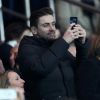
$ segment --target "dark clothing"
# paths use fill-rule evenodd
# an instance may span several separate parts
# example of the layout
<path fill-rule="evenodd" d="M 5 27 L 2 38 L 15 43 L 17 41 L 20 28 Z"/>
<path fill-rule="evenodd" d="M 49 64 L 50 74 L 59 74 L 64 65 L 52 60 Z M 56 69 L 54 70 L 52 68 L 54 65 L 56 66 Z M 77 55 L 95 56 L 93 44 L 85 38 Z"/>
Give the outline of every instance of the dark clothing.
<path fill-rule="evenodd" d="M 3 63 L 5 70 L 9 70 L 12 69 L 10 63 L 10 56 L 11 56 L 10 52 L 12 48 L 9 44 L 5 43 L 4 43 L 0 45 L 0 57 Z"/>
<path fill-rule="evenodd" d="M 27 37 L 24 37 L 20 44 L 19 48 L 18 57 L 18 62 L 20 66 L 20 70 L 22 74 L 23 78 L 26 82 L 25 83 L 25 88 L 26 96 L 28 96 L 29 100 L 65 100 L 58 97 L 63 97 L 72 98 L 76 99 L 76 96 L 74 82 L 74 73 L 73 71 L 75 63 L 75 58 L 67 51 L 69 47 L 69 43 L 68 45 L 63 39 L 59 39 L 52 42 L 52 41 L 45 40 L 41 38 L 31 37 L 25 36 Z M 79 45 L 81 46 L 77 49 L 80 49 L 80 53 L 78 56 L 81 58 L 83 54 L 82 54 L 84 51 L 83 45 Z M 69 100 L 74 100 L 72 99 L 66 99 Z"/>
<path fill-rule="evenodd" d="M 98 59 L 94 57 L 95 58 L 90 58 L 82 63 L 80 65 L 79 69 L 77 71 L 77 87 L 79 100 L 100 100 L 100 60 L 98 60 Z"/>

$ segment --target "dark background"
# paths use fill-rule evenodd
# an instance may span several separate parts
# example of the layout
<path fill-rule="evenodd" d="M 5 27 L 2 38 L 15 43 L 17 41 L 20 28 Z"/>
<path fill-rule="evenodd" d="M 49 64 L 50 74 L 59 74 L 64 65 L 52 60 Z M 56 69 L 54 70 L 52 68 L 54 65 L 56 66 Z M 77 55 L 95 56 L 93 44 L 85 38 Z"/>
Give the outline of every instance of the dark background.
<path fill-rule="evenodd" d="M 25 15 L 25 5 L 24 0 L 2 0 L 2 6 L 3 6 L 11 10 L 22 14 Z M 35 10 L 40 9 L 40 8 L 49 6 L 49 4 L 48 0 L 30 0 L 31 13 L 32 12 Z M 14 16 L 3 11 L 4 27 L 5 25 L 5 27 L 9 25 L 7 24 L 13 23 L 11 22 L 22 21 L 26 21 L 24 20 L 23 20 L 20 18 Z"/>

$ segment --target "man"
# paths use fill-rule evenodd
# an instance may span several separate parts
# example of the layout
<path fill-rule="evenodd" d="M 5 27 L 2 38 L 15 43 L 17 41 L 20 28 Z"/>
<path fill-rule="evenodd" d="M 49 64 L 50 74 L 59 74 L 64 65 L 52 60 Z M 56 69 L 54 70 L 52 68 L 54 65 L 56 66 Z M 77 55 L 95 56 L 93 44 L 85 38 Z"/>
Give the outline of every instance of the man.
<path fill-rule="evenodd" d="M 76 97 L 74 83 L 74 72 L 73 70 L 75 57 L 69 52 L 72 46 L 71 44 L 73 43 L 76 38 L 77 47 L 79 43 L 79 47 L 80 59 L 82 58 L 81 53 L 84 53 L 84 49 L 85 43 L 86 33 L 84 29 L 79 25 L 75 25 L 75 26 L 72 31 L 72 26 L 75 24 L 71 24 L 70 26 L 63 35 L 63 36 L 58 33 L 56 33 L 55 21 L 52 10 L 49 8 L 43 8 L 33 13 L 32 14 L 30 19 L 31 23 L 31 28 L 33 32 L 33 37 L 24 37 L 21 42 L 19 48 L 18 57 L 18 61 L 20 66 L 20 70 L 22 74 L 23 78 L 26 82 L 25 85 L 25 89 L 26 95 L 28 98 L 28 100 L 65 100 L 63 99 L 70 100 L 76 100 Z M 80 38 L 81 38 L 82 42 L 77 42 L 78 41 L 77 39 Z"/>

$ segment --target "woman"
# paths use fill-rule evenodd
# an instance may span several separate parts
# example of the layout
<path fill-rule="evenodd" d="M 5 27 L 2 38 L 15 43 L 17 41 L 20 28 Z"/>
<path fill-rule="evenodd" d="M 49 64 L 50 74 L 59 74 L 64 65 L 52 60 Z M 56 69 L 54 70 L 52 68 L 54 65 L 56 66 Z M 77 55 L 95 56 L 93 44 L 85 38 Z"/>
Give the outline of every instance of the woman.
<path fill-rule="evenodd" d="M 85 60 L 80 64 L 78 69 L 77 70 L 76 78 L 77 84 L 78 96 L 79 100 L 100 100 L 100 35 L 96 35 L 92 38 L 91 47 L 89 53 L 89 58 Z"/>
<path fill-rule="evenodd" d="M 24 97 L 24 85 L 25 81 L 22 79 L 20 77 L 16 72 L 12 70 L 7 70 L 9 71 L 5 71 L 5 72 L 0 74 L 0 88 L 11 88 L 16 90 L 17 92 L 18 97 L 19 99 L 17 100 L 25 100 Z"/>
<path fill-rule="evenodd" d="M 0 61 L 0 73 L 4 73 L 5 72 L 5 68 L 4 68 L 1 58 Z"/>
<path fill-rule="evenodd" d="M 0 75 L 0 88 L 14 88 L 18 87 L 24 89 L 24 85 L 25 81 L 22 79 L 20 77 L 17 73 L 11 70 L 7 71 L 4 72 L 4 73 Z"/>

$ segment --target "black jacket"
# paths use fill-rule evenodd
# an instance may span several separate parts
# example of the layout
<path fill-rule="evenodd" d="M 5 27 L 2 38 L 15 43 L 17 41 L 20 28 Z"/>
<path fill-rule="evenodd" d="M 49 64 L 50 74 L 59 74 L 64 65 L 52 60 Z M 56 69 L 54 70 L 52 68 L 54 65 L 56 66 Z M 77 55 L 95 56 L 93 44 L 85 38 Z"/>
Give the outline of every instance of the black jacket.
<path fill-rule="evenodd" d="M 67 51 L 69 46 L 63 39 L 59 39 L 55 41 L 51 42 L 43 39 L 42 38 L 30 37 L 24 37 L 24 38 L 21 42 L 19 48 L 18 58 L 18 62 L 20 66 L 20 70 L 22 74 L 23 78 L 26 81 L 25 86 L 25 90 L 26 94 L 30 99 L 28 100 L 54 100 L 59 100 L 56 98 L 68 96 L 66 97 L 76 98 L 74 79 L 74 73 L 73 71 L 75 63 L 75 58 Z M 78 45 L 79 46 L 78 51 L 79 51 L 78 55 L 80 58 L 81 60 L 82 55 L 85 55 L 81 53 L 85 52 L 84 51 L 84 46 Z"/>
<path fill-rule="evenodd" d="M 85 61 L 82 62 L 84 63 L 81 63 L 79 68 L 77 70 L 77 87 L 79 100 L 100 100 L 100 60 L 96 59 L 98 58 L 93 57 L 91 58 L 90 58 Z"/>

